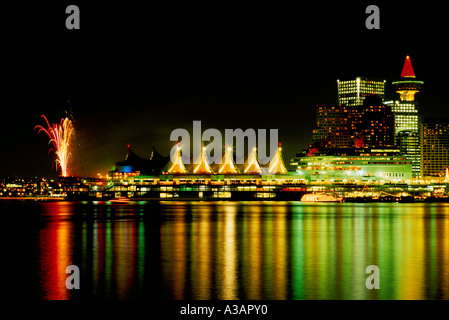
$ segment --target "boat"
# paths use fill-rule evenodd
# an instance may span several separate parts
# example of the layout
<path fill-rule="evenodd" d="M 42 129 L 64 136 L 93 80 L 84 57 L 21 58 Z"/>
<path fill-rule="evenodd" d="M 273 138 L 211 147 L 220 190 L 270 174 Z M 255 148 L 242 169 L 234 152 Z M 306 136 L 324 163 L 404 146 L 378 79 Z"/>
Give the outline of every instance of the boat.
<path fill-rule="evenodd" d="M 322 192 L 320 193 L 309 193 L 302 196 L 301 201 L 302 202 L 343 202 L 345 198 L 341 197 L 335 196 Z"/>
<path fill-rule="evenodd" d="M 129 198 L 125 197 L 119 197 L 117 198 L 112 199 L 108 200 L 111 202 L 120 203 L 127 203 L 131 200 Z"/>

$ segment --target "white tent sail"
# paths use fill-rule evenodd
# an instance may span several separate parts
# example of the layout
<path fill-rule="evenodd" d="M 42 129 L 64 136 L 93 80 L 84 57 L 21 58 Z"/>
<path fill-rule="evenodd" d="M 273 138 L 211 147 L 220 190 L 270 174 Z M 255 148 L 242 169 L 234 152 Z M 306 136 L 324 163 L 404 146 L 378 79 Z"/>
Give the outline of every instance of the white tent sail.
<path fill-rule="evenodd" d="M 244 173 L 261 174 L 261 168 L 257 158 L 257 148 L 253 147 L 252 151 L 248 157 L 247 163 L 245 164 L 245 168 Z"/>
<path fill-rule="evenodd" d="M 203 147 L 201 153 L 200 158 L 201 156 L 200 164 L 198 164 L 194 170 L 194 173 L 197 174 L 212 174 L 214 173 L 209 163 L 206 151 L 206 147 Z"/>
<path fill-rule="evenodd" d="M 178 144 L 177 151 L 173 156 L 173 159 L 171 159 L 172 162 L 172 166 L 168 169 L 168 173 L 173 174 L 186 173 L 188 172 L 184 164 L 183 163 L 181 153 L 181 148 Z"/>
<path fill-rule="evenodd" d="M 270 164 L 268 170 L 268 174 L 285 174 L 289 173 L 285 166 L 282 155 L 282 148 L 279 143 L 279 145 L 278 150 L 273 158 L 270 162 Z"/>
<path fill-rule="evenodd" d="M 219 170 L 219 174 L 237 174 L 238 172 L 234 162 L 233 157 L 232 147 L 229 147 L 225 145 L 225 153 L 223 158 L 222 165 Z"/>

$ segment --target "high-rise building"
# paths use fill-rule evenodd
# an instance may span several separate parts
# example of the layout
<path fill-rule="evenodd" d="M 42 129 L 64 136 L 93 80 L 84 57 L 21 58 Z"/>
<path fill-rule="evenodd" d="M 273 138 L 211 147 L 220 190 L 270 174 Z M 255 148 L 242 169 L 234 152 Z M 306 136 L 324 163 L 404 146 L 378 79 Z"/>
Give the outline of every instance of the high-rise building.
<path fill-rule="evenodd" d="M 408 131 L 404 130 L 399 132 L 396 136 L 396 145 L 399 150 L 401 155 L 403 155 L 406 159 L 412 163 L 413 178 L 419 178 L 421 174 L 421 148 L 420 141 L 419 130 L 413 131 Z"/>
<path fill-rule="evenodd" d="M 425 179 L 433 177 L 444 177 L 445 175 L 446 168 L 449 168 L 449 119 L 443 119 L 439 118 L 437 119 L 425 119 L 421 124 L 421 148 L 422 156 L 421 161 L 422 177 Z"/>
<path fill-rule="evenodd" d="M 381 97 L 375 95 L 371 95 L 365 99 L 363 105 L 351 106 L 317 106 L 316 119 L 317 123 L 313 132 L 311 148 L 317 148 L 321 151 L 333 149 L 352 148 L 394 148 L 394 117 L 390 106 L 383 105 Z"/>
<path fill-rule="evenodd" d="M 423 82 L 416 80 L 410 57 L 406 56 L 401 75 L 401 80 L 392 83 L 400 97 L 399 101 L 389 101 L 384 104 L 391 106 L 395 120 L 395 143 L 405 157 L 412 162 L 413 178 L 419 178 L 421 174 L 421 155 L 419 137 L 419 128 L 418 105 L 414 95 L 420 91 Z"/>
<path fill-rule="evenodd" d="M 316 126 L 312 132 L 312 144 L 321 148 L 350 148 L 354 146 L 354 135 L 351 129 L 350 122 L 353 116 L 352 107 L 344 106 L 338 106 L 323 105 L 317 106 L 316 113 Z"/>
<path fill-rule="evenodd" d="M 379 96 L 383 100 L 385 96 L 385 80 L 373 79 L 362 77 L 357 77 L 356 79 L 346 80 L 337 80 L 338 88 L 338 104 L 341 106 L 351 106 L 362 105 L 365 98 L 370 95 L 374 94 Z"/>

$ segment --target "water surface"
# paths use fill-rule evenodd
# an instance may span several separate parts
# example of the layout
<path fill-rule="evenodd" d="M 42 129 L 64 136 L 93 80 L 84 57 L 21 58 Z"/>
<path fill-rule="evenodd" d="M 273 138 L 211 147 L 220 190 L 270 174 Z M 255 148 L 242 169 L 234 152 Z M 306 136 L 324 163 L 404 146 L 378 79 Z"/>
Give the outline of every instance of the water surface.
<path fill-rule="evenodd" d="M 299 202 L 168 202 L 133 202 L 126 204 L 114 204 L 107 202 L 1 202 L 1 268 L 4 279 L 2 289 L 14 296 L 37 299 L 265 299 L 449 299 L 449 205 L 420 203 L 306 204 Z M 65 285 L 67 265 L 78 265 L 81 275 L 81 290 L 67 290 Z M 364 272 L 368 265 L 378 265 L 380 272 L 380 290 L 368 290 L 364 283 L 369 275 Z"/>

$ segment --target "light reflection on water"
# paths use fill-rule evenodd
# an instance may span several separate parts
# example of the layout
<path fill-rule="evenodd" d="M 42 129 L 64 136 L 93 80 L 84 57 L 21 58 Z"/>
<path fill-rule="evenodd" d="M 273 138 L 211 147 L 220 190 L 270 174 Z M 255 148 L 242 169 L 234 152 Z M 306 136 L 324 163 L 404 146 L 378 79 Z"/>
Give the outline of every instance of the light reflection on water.
<path fill-rule="evenodd" d="M 449 299 L 449 204 L 398 204 L 394 203 L 350 204 L 305 204 L 298 202 L 177 202 L 113 204 L 102 202 L 94 203 L 57 202 L 34 204 L 38 217 L 36 244 L 36 254 L 30 256 L 37 257 L 38 299 L 67 299 L 88 298 L 129 299 L 149 297 L 167 299 L 421 299 Z M 65 268 L 71 264 L 79 265 L 81 272 L 81 290 L 66 290 L 65 285 Z M 364 286 L 367 275 L 364 271 L 368 265 L 378 265 L 380 270 L 380 290 L 369 290 Z"/>

